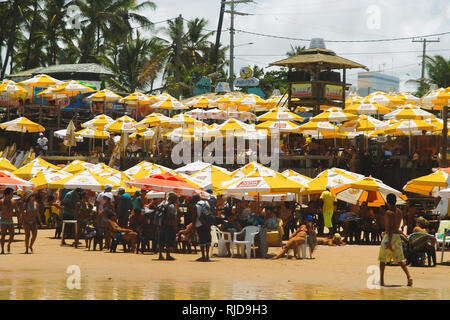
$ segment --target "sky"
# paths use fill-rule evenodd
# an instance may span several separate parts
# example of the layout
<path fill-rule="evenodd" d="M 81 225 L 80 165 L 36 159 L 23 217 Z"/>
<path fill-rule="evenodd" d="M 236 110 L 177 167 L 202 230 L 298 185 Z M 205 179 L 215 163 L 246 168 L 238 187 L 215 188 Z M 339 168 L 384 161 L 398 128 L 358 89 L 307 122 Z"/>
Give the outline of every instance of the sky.
<path fill-rule="evenodd" d="M 334 50 L 336 54 L 367 66 L 372 71 L 381 71 L 400 78 L 400 90 L 414 90 L 415 85 L 404 83 L 408 80 L 420 78 L 421 68 L 422 43 L 409 40 L 382 42 L 363 42 L 355 43 L 327 42 L 327 40 L 367 40 L 422 36 L 450 31 L 450 1 L 434 0 L 412 0 L 406 1 L 388 0 L 256 0 L 254 3 L 236 4 L 235 11 L 252 14 L 248 16 L 235 16 L 235 29 L 250 32 L 301 39 L 323 38 L 327 49 Z M 278 67 L 268 67 L 269 63 L 286 58 L 285 53 L 293 46 L 299 45 L 309 47 L 309 41 L 288 40 L 260 36 L 239 32 L 235 33 L 235 74 L 239 74 L 240 67 L 257 65 L 267 71 L 274 70 Z M 156 10 L 144 10 L 140 13 L 145 15 L 154 23 L 174 18 L 180 14 L 186 19 L 203 18 L 208 20 L 208 29 L 216 31 L 220 8 L 220 0 L 152 0 L 157 6 Z M 427 38 L 441 41 L 427 44 L 427 55 L 440 55 L 450 59 L 450 34 Z M 229 45 L 230 14 L 226 13 L 224 17 L 221 39 L 222 45 Z M 365 70 L 359 69 L 347 70 L 347 82 L 357 86 L 357 73 Z M 164 26 L 163 22 L 156 24 L 156 28 Z M 215 42 L 215 34 L 210 40 Z M 150 36 L 152 32 L 143 32 Z"/>

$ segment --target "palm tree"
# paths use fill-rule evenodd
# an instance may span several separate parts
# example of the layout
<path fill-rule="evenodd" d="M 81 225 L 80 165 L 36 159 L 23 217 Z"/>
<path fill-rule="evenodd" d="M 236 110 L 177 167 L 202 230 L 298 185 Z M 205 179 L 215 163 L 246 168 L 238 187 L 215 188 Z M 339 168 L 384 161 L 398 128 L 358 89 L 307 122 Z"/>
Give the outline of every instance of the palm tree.
<path fill-rule="evenodd" d="M 439 55 L 435 55 L 434 57 L 428 56 L 425 57 L 426 60 L 425 64 L 426 70 L 428 74 L 428 78 L 411 79 L 405 82 L 408 83 L 412 83 L 417 85 L 417 91 L 414 93 L 418 96 L 422 96 L 429 91 L 431 85 L 434 84 L 440 87 L 446 87 L 450 86 L 450 61 Z"/>
<path fill-rule="evenodd" d="M 289 57 L 293 57 L 299 55 L 301 51 L 306 49 L 306 47 L 304 46 L 294 46 L 290 45 L 291 48 L 290 51 L 286 52 L 286 55 Z"/>
<path fill-rule="evenodd" d="M 153 83 L 162 69 L 165 59 L 166 51 L 160 39 L 154 38 L 149 40 L 141 38 L 138 31 L 135 39 L 129 38 L 127 42 L 118 47 L 113 43 L 108 50 L 109 54 L 102 57 L 101 60 L 114 74 L 108 81 L 113 88 L 125 92 L 133 92 L 137 89 L 146 90 L 149 86 L 152 90 Z"/>
<path fill-rule="evenodd" d="M 446 60 L 445 58 L 440 55 L 435 55 L 434 57 L 426 56 L 426 67 L 428 75 L 428 82 L 431 84 L 435 84 L 439 87 L 443 87 L 445 88 L 450 86 L 450 59 Z"/>
<path fill-rule="evenodd" d="M 84 32 L 95 33 L 95 42 L 93 43 L 95 54 L 99 55 L 104 53 L 105 43 L 109 39 L 113 39 L 119 37 L 124 37 L 130 34 L 132 30 L 130 21 L 139 22 L 141 27 L 149 29 L 152 24 L 146 17 L 129 11 L 136 10 L 140 10 L 148 7 L 155 8 L 155 4 L 149 1 L 145 1 L 139 5 L 135 5 L 135 1 L 131 0 L 74 0 L 75 5 L 79 7 L 81 13 L 84 18 L 81 22 L 84 27 Z M 103 44 L 101 40 L 103 38 Z"/>
<path fill-rule="evenodd" d="M 5 75 L 7 66 L 11 57 L 11 62 L 14 58 L 12 57 L 15 44 L 17 37 L 17 29 L 20 23 L 21 12 L 19 7 L 20 3 L 20 0 L 14 0 L 11 5 L 8 1 L 9 6 L 5 5 L 6 7 L 4 12 L 8 14 L 4 17 L 6 24 L 5 23 L 6 29 L 10 32 L 5 37 L 6 47 L 5 60 L 3 61 L 0 76 L 0 80 L 3 80 Z"/>

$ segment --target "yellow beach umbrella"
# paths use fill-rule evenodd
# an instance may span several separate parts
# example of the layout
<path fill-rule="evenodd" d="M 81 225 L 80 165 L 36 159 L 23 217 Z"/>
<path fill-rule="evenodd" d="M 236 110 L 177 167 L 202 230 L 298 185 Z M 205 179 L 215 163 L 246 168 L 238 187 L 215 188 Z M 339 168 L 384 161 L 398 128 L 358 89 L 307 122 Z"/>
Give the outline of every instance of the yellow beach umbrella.
<path fill-rule="evenodd" d="M 105 127 L 106 131 L 116 133 L 132 133 L 136 131 L 136 128 L 133 127 L 138 123 L 135 120 L 128 116 L 122 116 L 124 117 L 117 118 L 114 122 L 110 124 Z"/>
<path fill-rule="evenodd" d="M 450 187 L 450 168 L 440 168 L 436 172 L 410 180 L 403 188 L 404 191 L 409 192 L 415 193 L 423 195 L 437 197 L 440 190 Z"/>
<path fill-rule="evenodd" d="M 82 84 L 77 81 L 73 80 L 71 80 L 53 89 L 52 90 L 53 93 L 65 94 L 70 95 L 74 95 L 83 93 L 94 92 L 95 90 Z"/>
<path fill-rule="evenodd" d="M 62 169 L 59 171 L 63 171 L 72 174 L 74 174 L 88 170 L 92 170 L 91 171 L 95 168 L 95 164 L 79 160 L 74 160 Z"/>
<path fill-rule="evenodd" d="M 395 97 L 383 92 L 378 91 L 370 94 L 364 99 L 370 103 L 377 103 L 386 107 L 398 106 L 404 103 L 404 100 L 400 98 Z"/>
<path fill-rule="evenodd" d="M 160 100 L 152 104 L 152 108 L 159 109 L 174 110 L 178 110 L 189 109 L 189 107 L 188 107 L 181 102 L 175 98 L 170 96 L 162 100 Z"/>
<path fill-rule="evenodd" d="M 254 94 L 248 94 L 241 98 L 237 99 L 233 101 L 233 105 L 237 107 L 239 111 L 245 111 L 256 110 L 257 107 L 264 107 L 263 110 L 267 108 L 267 103 L 265 100 Z"/>
<path fill-rule="evenodd" d="M 16 96 L 23 95 L 27 94 L 28 91 L 13 81 L 12 80 L 8 80 L 0 84 L 0 93 L 5 93 L 9 95 Z"/>
<path fill-rule="evenodd" d="M 391 109 L 376 102 L 370 102 L 369 99 L 363 99 L 358 102 L 349 105 L 344 109 L 344 113 L 345 112 L 356 114 L 363 114 L 367 115 L 374 114 L 386 114 L 392 111 Z"/>
<path fill-rule="evenodd" d="M 39 74 L 29 79 L 19 82 L 20 86 L 21 85 L 32 87 L 36 87 L 47 88 L 52 86 L 56 86 L 64 84 L 64 81 L 61 81 L 45 74 Z"/>
<path fill-rule="evenodd" d="M 309 184 L 313 179 L 309 177 L 302 175 L 290 169 L 284 170 L 281 174 L 287 178 L 296 182 L 303 185 L 308 186 Z"/>
<path fill-rule="evenodd" d="M 8 131 L 20 132 L 24 133 L 28 132 L 29 133 L 42 132 L 46 131 L 44 127 L 37 123 L 33 122 L 25 117 L 20 117 L 13 120 L 2 123 L 0 123 L 0 128 L 5 130 Z"/>
<path fill-rule="evenodd" d="M 362 115 L 353 120 L 346 122 L 339 127 L 339 131 L 344 132 L 349 132 L 354 131 L 363 132 L 379 130 L 387 128 L 388 124 L 386 122 L 378 120 L 370 116 Z"/>
<path fill-rule="evenodd" d="M 92 119 L 81 124 L 82 128 L 92 128 L 97 130 L 101 130 L 106 126 L 114 122 L 114 120 L 110 117 L 106 115 L 102 114 L 96 116 Z"/>
<path fill-rule="evenodd" d="M 349 203 L 356 205 L 362 205 L 363 202 L 367 202 L 367 205 L 371 207 L 378 207 L 386 205 L 386 196 L 391 193 L 395 195 L 397 199 L 397 204 L 401 205 L 405 204 L 406 196 L 399 191 L 383 183 L 381 180 L 370 177 L 364 177 L 364 178 L 348 184 L 332 189 L 331 192 L 336 195 L 337 199 Z"/>
<path fill-rule="evenodd" d="M 334 107 L 317 115 L 310 119 L 310 122 L 341 122 L 350 120 L 357 119 L 357 116 L 353 114 L 345 112 L 340 108 Z"/>
<path fill-rule="evenodd" d="M 117 94 L 112 91 L 107 89 L 103 89 L 87 97 L 86 99 L 90 101 L 117 101 L 123 98 L 123 97 Z"/>
<path fill-rule="evenodd" d="M 254 130 L 254 127 L 250 126 L 250 125 L 238 120 L 232 118 L 217 126 L 218 130 L 223 133 L 235 131 L 241 131 Z"/>
<path fill-rule="evenodd" d="M 12 172 L 18 169 L 13 165 L 10 162 L 7 158 L 3 157 L 1 158 L 0 159 L 0 170 L 5 170 L 11 172 Z"/>
<path fill-rule="evenodd" d="M 421 99 L 422 103 L 422 104 L 425 108 L 429 108 L 429 106 L 436 106 L 433 110 L 441 110 L 443 105 L 448 105 L 448 101 L 450 98 L 450 87 L 446 88 L 441 88 L 429 92 Z"/>
<path fill-rule="evenodd" d="M 137 137 L 139 137 L 146 140 L 152 139 L 155 135 L 155 131 L 144 127 L 139 127 L 141 128 L 137 128 L 137 131 L 129 135 L 129 138 L 134 139 Z"/>
<path fill-rule="evenodd" d="M 84 138 L 97 139 L 108 139 L 110 135 L 108 132 L 100 130 L 96 130 L 92 128 L 88 128 L 77 131 L 75 134 L 76 136 L 80 136 Z"/>
<path fill-rule="evenodd" d="M 53 169 L 54 170 L 59 170 L 60 168 L 46 161 L 39 157 L 30 162 L 24 166 L 14 171 L 13 172 L 14 175 L 20 178 L 26 179 L 30 179 L 40 171 L 45 170 Z"/>
<path fill-rule="evenodd" d="M 425 119 L 432 118 L 436 117 L 433 114 L 423 110 L 418 107 L 414 105 L 405 105 L 385 115 L 384 116 L 385 119 L 395 119 L 399 120 L 406 119 Z"/>
<path fill-rule="evenodd" d="M 71 176 L 72 175 L 63 171 L 49 170 L 42 170 L 44 171 L 39 171 L 30 181 L 29 179 L 30 182 L 35 184 L 35 189 L 37 190 L 44 189 L 48 188 L 50 183 L 55 182 L 60 180 Z"/>
<path fill-rule="evenodd" d="M 118 185 L 109 180 L 94 173 L 89 170 L 87 170 L 68 177 L 54 182 L 49 184 L 49 188 L 54 189 L 74 189 L 78 188 L 90 190 L 95 191 L 99 191 L 104 190 L 105 185 L 108 184 L 112 185 L 114 187 L 118 187 Z"/>
<path fill-rule="evenodd" d="M 320 193 L 326 190 L 327 186 L 331 189 L 334 189 L 343 185 L 347 184 L 352 183 L 365 177 L 362 175 L 347 171 L 343 169 L 337 168 L 332 168 L 323 171 L 316 176 L 308 185 L 306 193 L 311 194 L 315 194 Z"/>
<path fill-rule="evenodd" d="M 193 108 L 201 108 L 203 109 L 208 107 L 208 106 L 212 101 L 211 99 L 205 96 L 198 96 L 191 99 L 189 101 L 185 102 L 185 105 L 190 107 Z"/>
<path fill-rule="evenodd" d="M 281 194 L 279 193 L 299 193 L 308 187 L 291 180 L 290 180 L 279 173 L 275 171 L 274 175 L 261 175 L 258 171 L 254 171 L 246 176 L 223 182 L 221 187 L 217 191 L 218 194 L 223 194 L 227 195 L 234 194 L 238 194 L 242 195 L 246 193 Z"/>
<path fill-rule="evenodd" d="M 141 127 L 151 127 L 160 125 L 161 123 L 170 119 L 170 118 L 162 114 L 158 113 L 152 113 L 148 115 L 142 120 L 135 125 L 136 128 Z"/>
<path fill-rule="evenodd" d="M 288 120 L 302 122 L 304 119 L 296 114 L 291 112 L 286 108 L 282 107 L 277 107 L 279 108 L 274 108 L 272 109 L 268 112 L 258 117 L 257 116 L 258 121 L 269 121 Z"/>
<path fill-rule="evenodd" d="M 220 188 L 223 182 L 231 179 L 230 173 L 226 170 L 222 168 L 216 166 L 210 165 L 195 173 L 189 176 L 191 179 L 199 185 L 205 190 L 211 188 L 215 194 Z"/>
<path fill-rule="evenodd" d="M 276 130 L 274 131 L 278 131 L 282 133 L 288 133 L 297 132 L 299 128 L 299 125 L 290 121 L 284 120 L 282 121 L 266 121 L 255 126 L 255 129 L 263 129 L 271 131 Z"/>
<path fill-rule="evenodd" d="M 197 120 L 185 114 L 177 114 L 171 118 L 162 122 L 161 125 L 163 126 L 178 127 L 176 126 L 192 127 L 195 125 L 203 126 L 203 122 Z"/>

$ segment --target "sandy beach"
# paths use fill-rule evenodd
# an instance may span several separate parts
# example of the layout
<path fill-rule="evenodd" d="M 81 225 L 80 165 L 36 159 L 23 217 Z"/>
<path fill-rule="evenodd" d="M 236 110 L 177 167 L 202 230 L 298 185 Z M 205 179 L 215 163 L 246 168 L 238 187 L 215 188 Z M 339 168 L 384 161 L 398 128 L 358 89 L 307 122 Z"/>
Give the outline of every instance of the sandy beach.
<path fill-rule="evenodd" d="M 299 260 L 289 260 L 285 258 L 276 261 L 259 259 L 231 258 L 214 257 L 211 263 L 195 262 L 200 254 L 173 254 L 177 261 L 156 261 L 157 256 L 149 253 L 142 255 L 123 253 L 120 246 L 117 253 L 87 251 L 83 244 L 78 249 L 68 246 L 60 246 L 60 240 L 52 238 L 55 230 L 39 230 L 34 252 L 30 255 L 24 255 L 24 234 L 16 235 L 10 254 L 0 255 L 0 299 L 178 299 L 292 299 L 296 300 L 311 299 L 450 299 L 450 286 L 447 280 L 449 269 L 448 263 L 432 268 L 411 267 L 410 271 L 414 281 L 414 288 L 407 288 L 405 276 L 399 267 L 387 267 L 385 281 L 388 286 L 379 290 L 367 288 L 367 280 L 370 275 L 366 272 L 369 265 L 377 265 L 378 246 L 368 246 L 348 245 L 344 247 L 333 247 L 321 246 L 314 252 L 313 259 Z M 66 285 L 69 274 L 65 272 L 70 265 L 79 266 L 81 274 L 81 288 L 69 290 Z M 280 248 L 269 248 L 270 255 L 276 253 Z M 444 257 L 444 262 L 450 260 L 448 251 Z"/>

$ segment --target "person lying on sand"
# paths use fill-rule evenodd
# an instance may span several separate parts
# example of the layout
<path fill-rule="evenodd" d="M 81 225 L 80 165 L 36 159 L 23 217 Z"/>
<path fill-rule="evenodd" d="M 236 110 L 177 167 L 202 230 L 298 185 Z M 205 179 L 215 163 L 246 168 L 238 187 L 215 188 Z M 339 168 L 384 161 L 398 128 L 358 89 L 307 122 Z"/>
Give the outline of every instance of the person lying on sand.
<path fill-rule="evenodd" d="M 333 237 L 334 238 L 318 237 L 317 238 L 317 244 L 319 245 L 338 246 L 345 246 L 346 244 L 342 239 L 339 233 L 335 233 Z"/>

